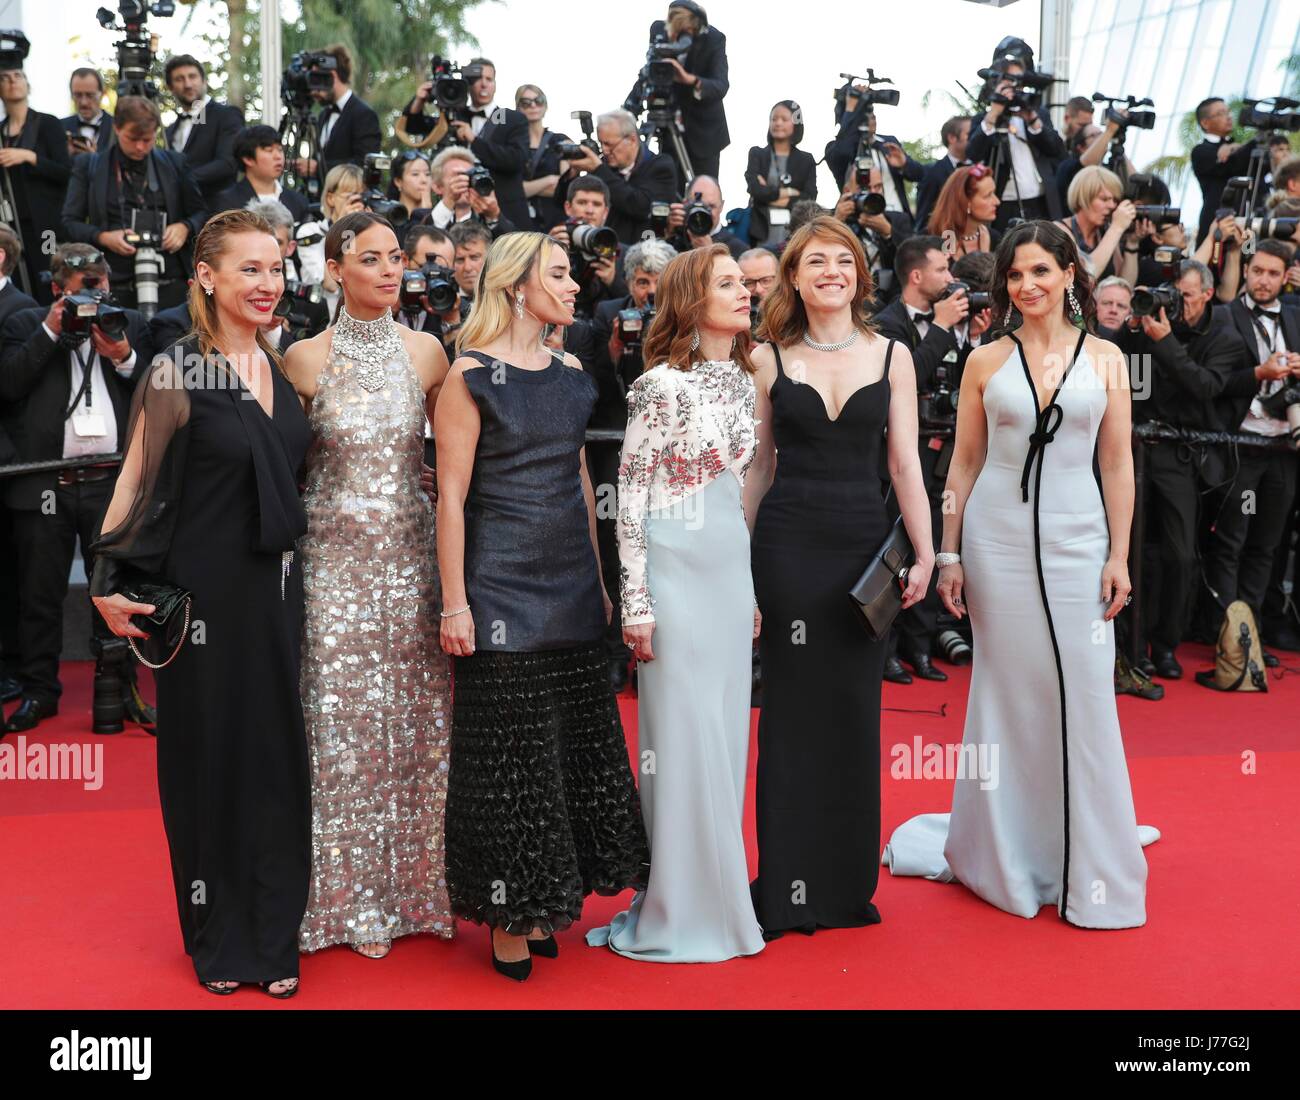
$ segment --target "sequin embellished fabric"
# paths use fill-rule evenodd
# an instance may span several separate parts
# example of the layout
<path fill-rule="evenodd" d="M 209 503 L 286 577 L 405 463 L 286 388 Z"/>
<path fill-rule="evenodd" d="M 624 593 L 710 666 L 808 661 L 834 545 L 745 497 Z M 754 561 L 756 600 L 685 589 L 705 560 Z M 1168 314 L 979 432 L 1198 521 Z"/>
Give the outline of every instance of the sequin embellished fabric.
<path fill-rule="evenodd" d="M 629 418 L 621 457 L 617 495 L 622 619 L 624 626 L 653 621 L 653 599 L 646 579 L 646 519 L 649 512 L 678 506 L 729 469 L 742 484 L 755 450 L 755 391 L 752 376 L 732 361 L 707 361 L 682 372 L 663 363 L 644 373 L 628 391 Z"/>
<path fill-rule="evenodd" d="M 356 322 L 342 312 L 309 414 L 315 437 L 304 501 L 310 526 L 300 543 L 306 601 L 301 690 L 310 753 L 313 863 L 310 899 L 299 933 L 300 948 L 308 953 L 335 943 L 385 942 L 418 931 L 449 938 L 454 933 L 444 874 L 444 826 L 450 726 L 449 662 L 439 647 L 435 608 L 441 603 L 435 560 L 432 504 L 420 487 L 424 417 L 423 392 L 399 336 L 380 322 Z"/>

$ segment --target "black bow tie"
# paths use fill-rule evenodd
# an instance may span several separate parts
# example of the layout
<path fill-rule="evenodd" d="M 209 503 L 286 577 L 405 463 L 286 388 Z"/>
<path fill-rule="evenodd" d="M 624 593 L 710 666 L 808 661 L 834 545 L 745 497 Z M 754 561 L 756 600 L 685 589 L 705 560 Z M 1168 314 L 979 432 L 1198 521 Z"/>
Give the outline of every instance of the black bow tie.
<path fill-rule="evenodd" d="M 488 118 L 486 110 L 471 110 L 468 115 L 472 118 L 481 118 L 485 120 Z"/>
<path fill-rule="evenodd" d="M 334 113 L 337 113 L 341 110 L 337 103 L 329 103 L 325 105 L 321 116 L 322 120 Z"/>
<path fill-rule="evenodd" d="M 917 313 L 913 315 L 913 323 L 924 321 L 928 323 L 933 323 L 934 317 L 934 313 L 932 310 L 931 312 Z"/>
<path fill-rule="evenodd" d="M 1251 305 L 1251 311 L 1256 317 L 1266 316 L 1275 320 L 1279 317 L 1280 310 L 1276 305 L 1272 308 L 1265 307 L 1258 304 Z"/>

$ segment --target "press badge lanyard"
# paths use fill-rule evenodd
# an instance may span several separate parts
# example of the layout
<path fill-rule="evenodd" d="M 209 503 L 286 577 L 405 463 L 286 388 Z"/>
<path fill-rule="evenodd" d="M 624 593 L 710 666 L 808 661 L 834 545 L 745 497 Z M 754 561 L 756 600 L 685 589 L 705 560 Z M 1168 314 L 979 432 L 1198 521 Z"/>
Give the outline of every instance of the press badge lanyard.
<path fill-rule="evenodd" d="M 86 437 L 101 436 L 105 434 L 102 416 L 96 415 L 93 410 L 92 368 L 95 361 L 95 353 L 93 353 L 89 364 L 82 358 L 80 345 L 72 349 L 74 355 L 83 372 L 82 383 L 68 410 L 65 412 L 64 419 L 72 418 L 75 435 Z M 78 411 L 84 395 L 85 401 L 84 410 Z"/>
<path fill-rule="evenodd" d="M 1263 339 L 1270 352 L 1276 352 L 1283 349 L 1277 348 L 1278 338 L 1282 335 L 1280 310 L 1278 314 L 1269 314 L 1273 321 L 1273 332 L 1271 336 L 1259 315 L 1252 312 L 1251 321 L 1256 331 Z M 1282 387 L 1273 385 L 1274 382 L 1281 382 L 1280 378 L 1262 381 L 1257 395 L 1265 396 Z"/>

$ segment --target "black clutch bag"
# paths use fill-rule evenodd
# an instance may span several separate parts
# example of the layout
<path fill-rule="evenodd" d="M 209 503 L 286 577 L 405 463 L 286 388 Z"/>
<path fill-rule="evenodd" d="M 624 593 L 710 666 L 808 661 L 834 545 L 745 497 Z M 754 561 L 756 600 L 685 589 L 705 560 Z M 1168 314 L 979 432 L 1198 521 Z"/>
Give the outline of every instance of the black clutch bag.
<path fill-rule="evenodd" d="M 152 669 L 164 668 L 175 659 L 188 634 L 192 596 L 189 591 L 155 577 L 142 576 L 128 581 L 122 586 L 122 594 L 132 602 L 154 605 L 154 612 L 148 615 L 136 614 L 131 617 L 131 622 L 150 636 L 142 639 L 131 637 L 127 639 L 132 652 L 141 663 Z"/>
<path fill-rule="evenodd" d="M 908 569 L 916 558 L 901 516 L 895 520 L 889 533 L 859 579 L 849 592 L 851 602 L 867 632 L 875 642 L 884 639 L 902 606 L 903 593 L 906 587 Z"/>

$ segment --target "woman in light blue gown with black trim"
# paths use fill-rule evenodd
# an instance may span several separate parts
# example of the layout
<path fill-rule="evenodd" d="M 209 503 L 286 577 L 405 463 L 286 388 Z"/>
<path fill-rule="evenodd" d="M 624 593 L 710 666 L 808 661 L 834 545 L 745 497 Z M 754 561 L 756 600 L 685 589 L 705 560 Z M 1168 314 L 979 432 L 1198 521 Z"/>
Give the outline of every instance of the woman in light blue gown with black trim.
<path fill-rule="evenodd" d="M 644 362 L 656 364 L 629 391 L 629 421 L 620 464 L 618 537 L 624 634 L 639 664 L 638 768 L 641 803 L 651 851 L 648 886 L 607 926 L 589 931 L 587 942 L 638 960 L 664 962 L 717 962 L 762 951 L 764 943 L 751 900 L 742 825 L 750 725 L 751 646 L 759 625 L 751 581 L 749 537 L 740 490 L 753 454 L 755 393 L 749 357 L 749 297 L 738 266 L 723 245 L 685 253 L 669 263 L 658 283 L 657 315 L 645 340 Z"/>

